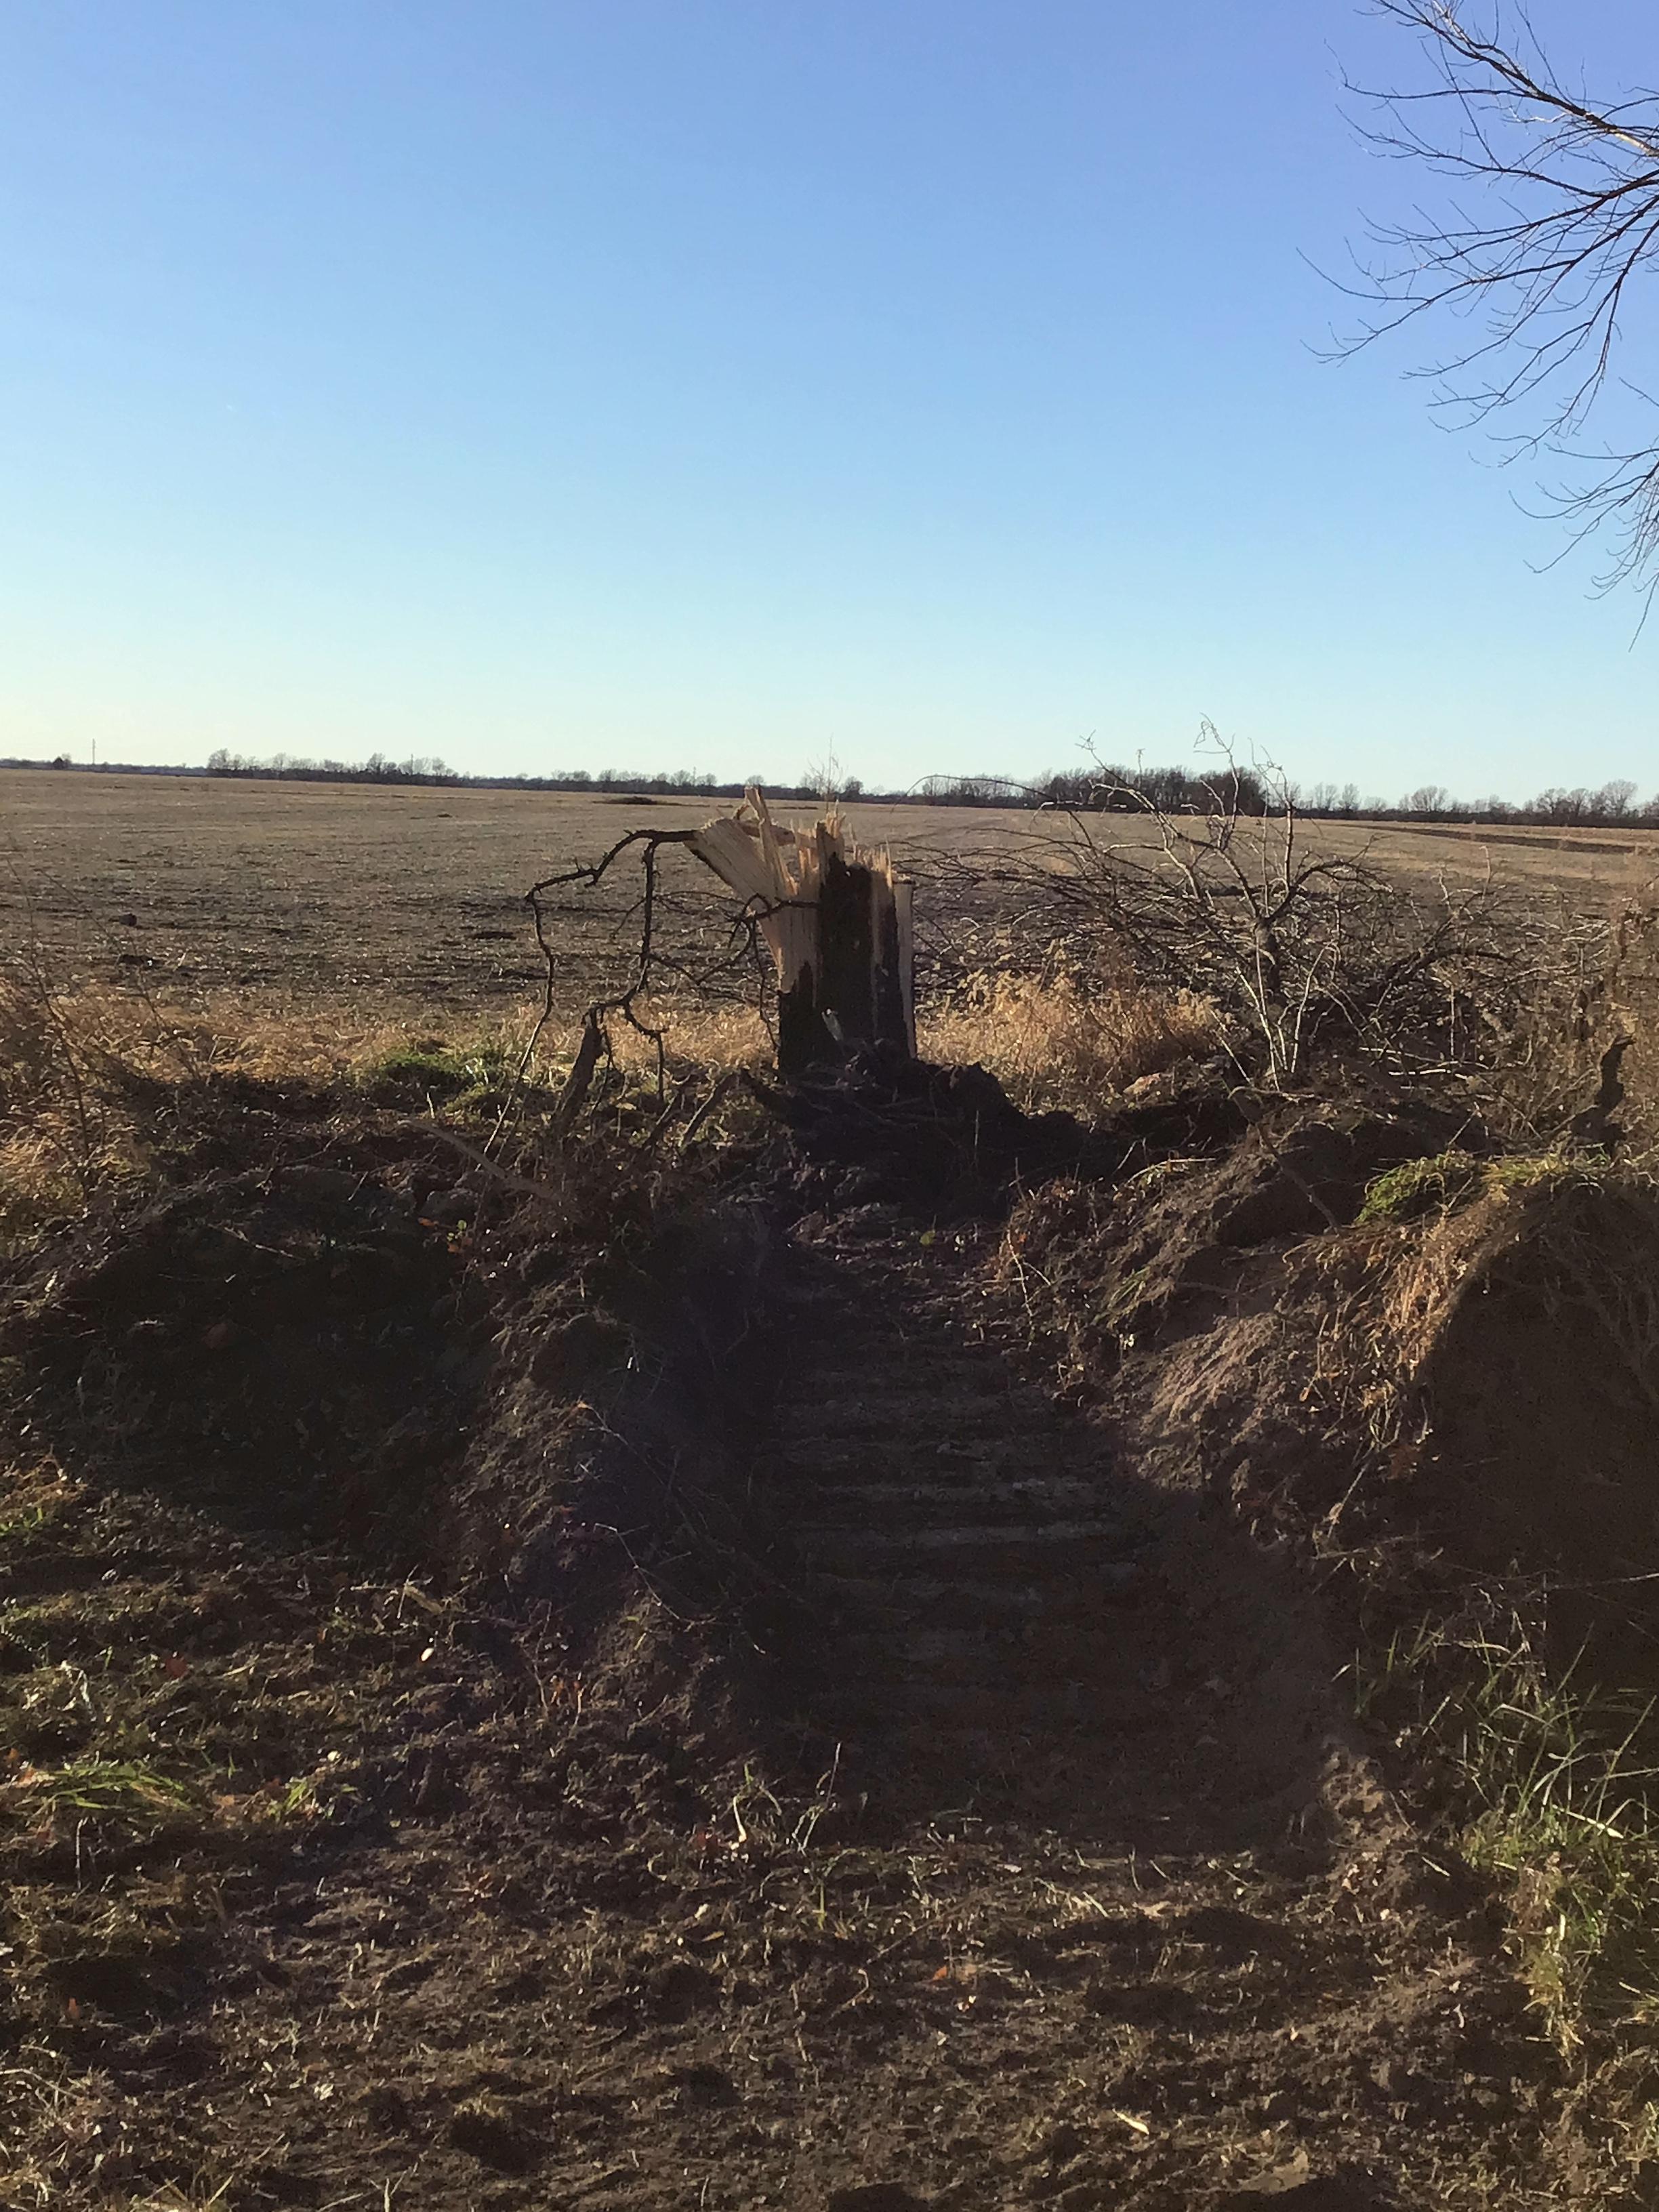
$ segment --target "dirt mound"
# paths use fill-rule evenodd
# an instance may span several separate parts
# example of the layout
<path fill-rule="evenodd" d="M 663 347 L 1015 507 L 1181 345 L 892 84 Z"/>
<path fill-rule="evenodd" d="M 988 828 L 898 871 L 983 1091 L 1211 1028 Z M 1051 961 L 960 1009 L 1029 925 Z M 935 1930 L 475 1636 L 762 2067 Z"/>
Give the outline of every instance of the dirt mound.
<path fill-rule="evenodd" d="M 1367 1545 L 1389 1556 L 1387 1577 L 1421 1595 L 1481 1578 L 1541 1607 L 1558 1650 L 1594 1637 L 1606 1664 L 1651 1674 L 1659 1514 L 1651 1450 L 1659 1387 L 1659 1192 L 1644 1176 L 1602 1161 L 1485 1157 L 1452 1112 L 1419 1108 L 1407 1114 L 1293 1115 L 1262 1123 L 1231 1150 L 1158 1163 L 1115 1187 L 1057 1182 L 1016 1206 L 1003 1249 L 1003 1282 L 1018 1303 L 1012 1321 L 1058 1358 L 1074 1394 L 1112 1410 L 1146 1468 L 1162 1482 L 1224 1500 L 1260 1534 L 1326 1553 Z"/>
<path fill-rule="evenodd" d="M 363 2178 L 421 2169 L 416 2203 L 541 2202 L 506 2179 L 570 2153 L 581 2170 L 605 2154 L 616 2100 L 570 2072 L 583 2033 L 643 2033 L 641 2094 L 719 2118 L 724 2081 L 704 2044 L 671 2082 L 661 2024 L 696 2025 L 718 1990 L 682 1897 L 728 1865 L 732 1807 L 750 1791 L 750 1832 L 772 1808 L 747 1614 L 766 1591 L 750 1544 L 740 1440 L 765 1410 L 741 1346 L 752 1322 L 756 1244 L 744 1212 L 695 1178 L 611 1185 L 607 1157 L 571 1157 L 539 1200 L 457 1158 L 434 1132 L 396 1125 L 346 1098 L 218 1130 L 169 1189 L 66 1232 L 13 1274 L 0 1376 L 14 1462 L 0 1479 L 0 1939 L 9 1956 L 0 2053 L 31 2048 L 30 2070 L 1 2069 L 0 2119 L 33 2202 L 106 2203 L 112 2191 L 189 2192 L 209 2167 L 239 2208 L 329 2201 Z M 549 1983 L 574 1996 L 579 2025 L 526 2068 L 514 2053 L 546 2010 Z M 362 1961 L 396 2057 L 369 2050 L 349 1986 Z M 287 2039 L 283 2087 L 243 2094 Z M 289 2029 L 299 2016 L 330 2023 L 300 2055 Z"/>
<path fill-rule="evenodd" d="M 1171 1342 L 1189 1340 L 1255 1296 L 1255 1287 L 1280 1277 L 1284 1255 L 1353 1220 L 1379 1175 L 1471 1133 L 1458 1110 L 1421 1104 L 1387 1112 L 1283 1108 L 1250 1124 L 1174 1101 L 1125 1113 L 1108 1127 L 1118 1142 L 1135 1141 L 1114 1178 L 1055 1180 L 1020 1201 L 1011 1218 L 1006 1263 L 1030 1318 L 1038 1322 L 1082 1389 L 1101 1389 L 1130 1354 L 1150 1357 Z"/>
<path fill-rule="evenodd" d="M 1419 1232 L 1395 1231 L 1381 1306 L 1382 1340 L 1395 1348 L 1402 1404 L 1395 1476 L 1457 1564 L 1481 1572 L 1541 1582 L 1557 1591 L 1557 1614 L 1583 1627 L 1595 1612 L 1641 1626 L 1659 1569 L 1659 1486 L 1653 1448 L 1659 1409 L 1659 1191 L 1640 1176 L 1563 1164 L 1509 1163 L 1487 1171 L 1461 1205 Z"/>
<path fill-rule="evenodd" d="M 39 1292 L 8 1330 L 8 1350 L 27 1364 L 34 1385 L 20 1407 L 32 1439 L 89 1468 L 94 1463 L 205 1502 L 246 1525 L 345 1534 L 365 1542 L 409 1511 L 461 1449 L 480 1378 L 479 1351 L 471 1340 L 464 1224 L 453 1202 L 434 1218 L 407 1163 L 398 1176 L 337 1147 L 331 1164 L 283 1163 L 195 1179 L 107 1230 L 100 1248 L 56 1255 Z"/>
<path fill-rule="evenodd" d="M 743 1489 L 715 1441 L 758 1411 L 753 1361 L 739 1355 L 758 1293 L 759 1243 L 750 1214 L 690 1175 L 659 1176 L 597 1149 L 568 1156 L 545 1187 L 495 1171 L 434 1131 L 337 1097 L 324 1117 L 310 1098 L 297 1124 L 278 1112 L 198 1152 L 175 1188 L 64 1233 L 17 1273 L 1 1338 L 7 1422 L 22 1452 L 51 1454 L 77 1479 L 159 1493 L 264 1539 L 344 1546 L 379 1570 L 414 1569 L 453 1589 L 496 1589 L 517 1603 L 605 1582 L 646 1576 L 693 1611 L 717 1609 L 739 1579 L 734 1568 L 708 1579 L 712 1560 L 746 1556 L 730 1498 Z"/>

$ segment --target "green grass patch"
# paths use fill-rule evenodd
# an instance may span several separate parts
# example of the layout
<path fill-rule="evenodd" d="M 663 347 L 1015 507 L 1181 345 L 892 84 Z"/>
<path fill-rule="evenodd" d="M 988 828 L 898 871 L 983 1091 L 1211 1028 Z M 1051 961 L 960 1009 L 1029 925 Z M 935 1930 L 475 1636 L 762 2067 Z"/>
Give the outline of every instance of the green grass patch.
<path fill-rule="evenodd" d="M 419 1110 L 441 1108 L 449 1115 L 496 1115 L 509 1103 L 531 1110 L 553 1104 L 562 1071 L 544 1064 L 520 1080 L 523 1042 L 496 1036 L 453 1043 L 428 1036 L 398 1044 L 364 1063 L 356 1073 L 357 1085 L 376 1103 Z M 548 1089 L 550 1073 L 556 1087 Z"/>
<path fill-rule="evenodd" d="M 421 1039 L 393 1047 L 364 1065 L 358 1079 L 373 1097 L 399 1101 L 415 1097 L 451 1104 L 467 1097 L 502 1088 L 511 1081 L 514 1069 L 505 1049 L 497 1045 L 451 1046 L 435 1039 Z"/>
<path fill-rule="evenodd" d="M 11 1809 L 37 1820 L 47 1814 L 59 1813 L 89 1818 L 118 1818 L 143 1827 L 201 1810 L 199 1794 L 187 1785 L 144 1762 L 87 1759 L 52 1770 L 25 1768 L 10 1780 Z"/>
<path fill-rule="evenodd" d="M 1407 1221 L 1449 1212 L 1477 1197 L 1497 1192 L 1531 1188 L 1577 1176 L 1593 1181 L 1607 1163 L 1602 1153 L 1519 1155 L 1482 1160 L 1465 1152 L 1454 1150 L 1435 1156 L 1406 1162 L 1377 1176 L 1368 1187 L 1356 1220 L 1363 1226 Z"/>
<path fill-rule="evenodd" d="M 32 1536 L 46 1527 L 50 1517 L 46 1505 L 37 1498 L 10 1508 L 0 1507 L 0 1545 Z"/>
<path fill-rule="evenodd" d="M 1416 1218 L 1430 1212 L 1448 1210 L 1479 1186 L 1482 1164 L 1467 1152 L 1453 1151 L 1438 1155 L 1403 1163 L 1376 1178 L 1368 1187 L 1357 1218 L 1364 1226 Z"/>
<path fill-rule="evenodd" d="M 1559 2048 L 1571 2056 L 1592 2027 L 1659 2024 L 1659 1820 L 1655 1814 L 1650 1702 L 1552 1676 L 1522 1622 L 1516 1617 L 1493 1626 L 1453 1630 L 1431 1621 L 1395 1636 L 1381 1655 L 1358 1670 L 1359 1717 L 1389 1723 L 1447 1790 L 1459 1849 L 1469 1863 L 1496 1879 L 1508 1896 L 1513 1944 L 1522 1974 Z"/>

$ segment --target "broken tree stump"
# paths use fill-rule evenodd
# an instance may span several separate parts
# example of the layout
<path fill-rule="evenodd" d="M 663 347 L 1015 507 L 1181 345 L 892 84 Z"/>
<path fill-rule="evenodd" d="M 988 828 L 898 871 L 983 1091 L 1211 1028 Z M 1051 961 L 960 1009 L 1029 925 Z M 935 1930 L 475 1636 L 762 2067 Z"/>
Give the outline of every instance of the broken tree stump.
<path fill-rule="evenodd" d="M 689 839 L 692 851 L 747 902 L 775 962 L 779 988 L 779 1069 L 787 1080 L 842 1062 L 860 1046 L 887 1046 L 908 1060 L 915 1054 L 911 887 L 895 873 L 889 854 L 862 850 L 849 841 L 841 817 L 832 814 L 808 831 L 775 824 L 759 790 L 750 789 L 739 811 L 706 824 Z"/>

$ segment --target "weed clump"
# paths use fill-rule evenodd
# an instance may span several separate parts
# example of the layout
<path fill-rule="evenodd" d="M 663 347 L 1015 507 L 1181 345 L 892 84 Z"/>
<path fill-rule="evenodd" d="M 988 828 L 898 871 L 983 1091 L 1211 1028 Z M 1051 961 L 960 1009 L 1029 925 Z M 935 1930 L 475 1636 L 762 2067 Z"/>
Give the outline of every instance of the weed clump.
<path fill-rule="evenodd" d="M 117 1760 L 94 1757 L 79 1759 L 55 1770 L 25 1765 L 0 1786 L 0 1808 L 37 1819 L 61 1814 L 120 1820 L 139 1829 L 178 1818 L 198 1808 L 198 1796 L 189 1786 L 144 1761 Z"/>
<path fill-rule="evenodd" d="M 1128 981 L 1091 987 L 1080 979 L 1062 975 L 1048 979 L 984 972 L 969 979 L 949 1006 L 923 1021 L 920 1042 L 927 1055 L 953 1065 L 980 1064 L 994 1074 L 1018 1103 L 1035 1109 L 1066 1109 L 1087 1114 L 1138 1080 L 1216 1054 L 1222 1042 L 1219 1015 L 1211 1001 L 1187 990 L 1165 991 Z"/>
<path fill-rule="evenodd" d="M 511 1097 L 516 1080 L 518 1058 L 504 1037 L 492 1037 L 469 1043 L 450 1042 L 434 1036 L 398 1042 L 375 1053 L 356 1073 L 359 1085 L 374 1103 L 415 1108 L 440 1105 L 461 1110 L 501 1104 Z"/>
<path fill-rule="evenodd" d="M 1659 1926 L 1652 1907 L 1659 1889 L 1659 1823 L 1650 1798 L 1654 1772 L 1643 1751 L 1650 1707 L 1553 1665 L 1531 1622 L 1518 1609 L 1477 1604 L 1462 1621 L 1427 1619 L 1395 1633 L 1356 1668 L 1357 1707 L 1361 1717 L 1392 1727 L 1399 1743 L 1443 1777 L 1450 1796 L 1457 1844 L 1468 1863 L 1501 1885 L 1510 1901 L 1510 1941 L 1528 1990 L 1563 2055 L 1574 2056 L 1594 2028 L 1659 2019 Z"/>
<path fill-rule="evenodd" d="M 1479 1184 L 1482 1164 L 1468 1152 L 1454 1150 L 1437 1156 L 1409 1161 L 1387 1170 L 1369 1186 L 1357 1220 L 1362 1227 L 1416 1219 L 1430 1213 L 1447 1212 Z"/>
<path fill-rule="evenodd" d="M 1474 1198 L 1519 1192 L 1574 1178 L 1591 1178 L 1607 1165 L 1607 1155 L 1595 1151 L 1583 1154 L 1506 1155 L 1483 1160 L 1463 1150 L 1455 1150 L 1403 1163 L 1376 1178 L 1368 1188 L 1356 1221 L 1361 1228 L 1406 1223 L 1452 1212 Z"/>

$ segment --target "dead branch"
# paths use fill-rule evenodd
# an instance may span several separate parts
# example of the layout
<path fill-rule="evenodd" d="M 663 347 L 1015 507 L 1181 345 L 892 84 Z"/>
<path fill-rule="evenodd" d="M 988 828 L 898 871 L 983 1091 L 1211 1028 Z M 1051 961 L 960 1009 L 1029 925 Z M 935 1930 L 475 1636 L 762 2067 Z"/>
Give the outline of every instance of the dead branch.
<path fill-rule="evenodd" d="M 751 790 L 739 811 L 690 830 L 636 830 L 620 838 L 596 861 L 576 864 L 538 881 L 526 895 L 544 968 L 543 1002 L 495 1133 L 498 1135 L 560 1002 L 561 951 L 555 925 L 558 892 L 597 890 L 626 855 L 638 854 L 641 890 L 622 918 L 639 929 L 625 984 L 589 1003 L 581 1018 L 580 1042 L 553 1116 L 554 1133 L 564 1133 L 582 1109 L 603 1061 L 612 1056 L 611 1024 L 618 1020 L 650 1042 L 655 1055 L 659 1114 L 647 1142 L 659 1136 L 684 1105 L 685 1091 L 669 1096 L 666 1035 L 649 1011 L 666 991 L 702 996 L 744 971 L 752 978 L 750 1000 L 773 1031 L 781 1071 L 791 1079 L 865 1044 L 884 1044 L 903 1054 L 914 1054 L 909 893 L 884 855 L 860 853 L 833 814 L 807 831 L 775 825 L 759 790 Z M 695 959 L 660 939 L 661 854 L 683 846 L 725 884 L 738 902 L 725 915 L 725 945 L 714 957 Z M 714 1101 L 691 1124 L 700 1128 Z"/>
<path fill-rule="evenodd" d="M 1140 793 L 1111 784 L 1101 794 L 1111 813 L 1057 811 L 1066 823 L 1065 868 L 1032 873 L 1029 886 L 1064 923 L 1074 944 L 1121 959 L 1160 987 L 1200 990 L 1231 1016 L 1229 1051 L 1242 1077 L 1278 1090 L 1295 1081 L 1316 1047 L 1341 1042 L 1391 1066 L 1441 1065 L 1455 1055 L 1463 1001 L 1471 990 L 1492 1001 L 1513 945 L 1490 881 L 1465 894 L 1442 887 L 1436 902 L 1420 901 L 1373 862 L 1367 850 L 1351 856 L 1308 849 L 1292 792 L 1277 771 L 1237 772 L 1215 730 L 1206 724 L 1203 740 L 1230 763 L 1210 784 L 1211 811 L 1177 817 Z M 1138 838 L 1115 833 L 1127 811 L 1140 828 Z M 1257 812 L 1254 795 L 1266 785 L 1269 805 Z"/>
<path fill-rule="evenodd" d="M 1338 351 L 1356 351 L 1421 318 L 1473 313 L 1479 333 L 1470 343 L 1417 371 L 1443 386 L 1439 404 L 1473 422 L 1518 410 L 1533 419 L 1517 449 L 1565 448 L 1577 435 L 1611 373 L 1630 289 L 1659 259 L 1659 96 L 1648 91 L 1612 100 L 1572 90 L 1542 53 L 1523 10 L 1495 4 L 1477 28 L 1472 0 L 1374 0 L 1377 12 L 1417 36 L 1431 76 L 1427 88 L 1403 92 L 1348 84 L 1378 119 L 1355 127 L 1379 156 L 1408 162 L 1448 182 L 1448 212 L 1370 228 L 1378 258 L 1341 289 L 1367 309 L 1358 332 Z M 1647 570 L 1659 550 L 1659 442 L 1604 455 L 1587 482 L 1557 503 L 1580 536 L 1610 528 L 1614 551 L 1602 585 Z"/>

